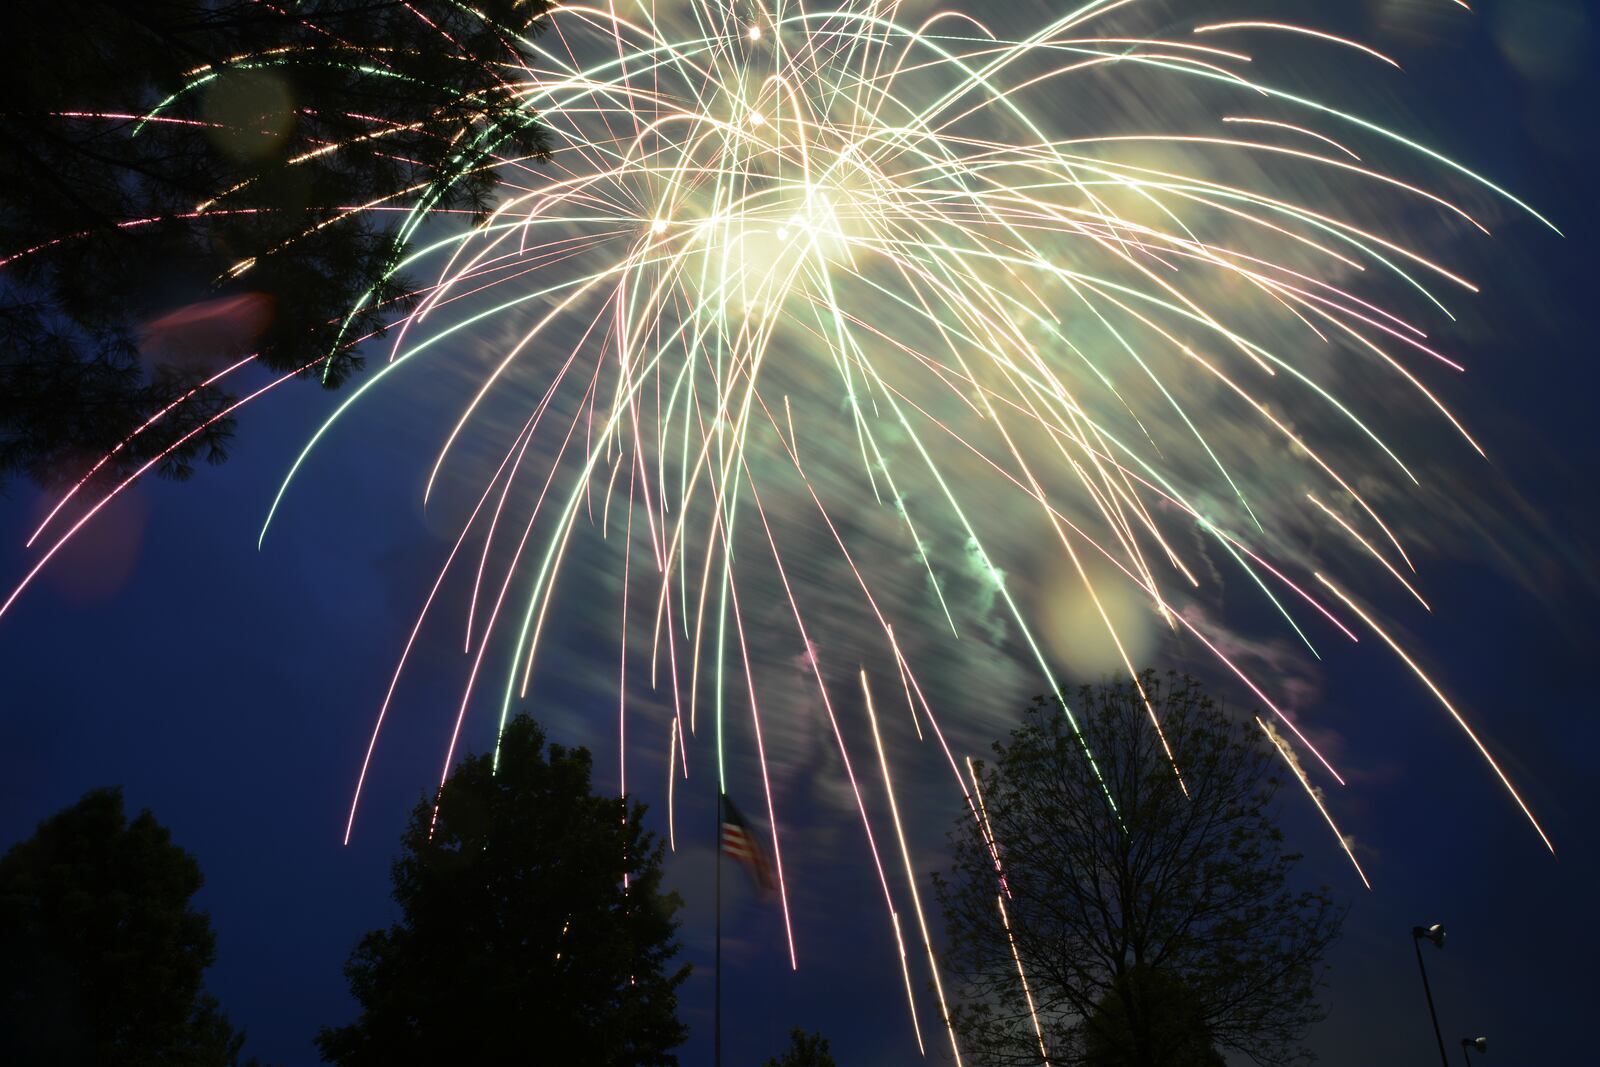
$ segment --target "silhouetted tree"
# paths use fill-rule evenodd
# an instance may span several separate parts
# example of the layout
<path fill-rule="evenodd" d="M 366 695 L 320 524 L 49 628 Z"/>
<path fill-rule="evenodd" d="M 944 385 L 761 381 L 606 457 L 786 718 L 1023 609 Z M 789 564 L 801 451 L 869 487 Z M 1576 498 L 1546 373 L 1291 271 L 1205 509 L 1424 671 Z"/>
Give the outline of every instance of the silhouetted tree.
<path fill-rule="evenodd" d="M 676 1016 L 676 990 L 690 972 L 687 965 L 668 971 L 676 953 L 678 896 L 661 890 L 661 846 L 642 826 L 643 806 L 592 794 L 590 754 L 551 745 L 546 757 L 543 734 L 530 718 L 520 715 L 507 726 L 497 754 L 463 759 L 435 801 L 425 800 L 416 807 L 392 876 L 401 920 L 362 938 L 345 969 L 362 1012 L 354 1024 L 321 1030 L 316 1041 L 327 1061 L 343 1065 L 519 1064 L 648 1067 L 678 1063 L 671 1051 L 687 1034 Z"/>
<path fill-rule="evenodd" d="M 983 1065 L 1059 1064 L 1095 1067 L 1220 1067 L 1226 1050 L 1272 1066 L 1310 1060 L 1298 1041 L 1321 1013 L 1315 1001 L 1325 951 L 1336 938 L 1343 917 L 1324 890 L 1296 891 L 1288 885 L 1299 855 L 1284 851 L 1274 809 L 1276 759 L 1249 722 L 1233 721 L 1190 678 L 1140 676 L 1150 709 L 1131 682 L 1082 688 L 1073 707 L 1081 737 L 1058 701 L 1037 700 L 1007 742 L 996 743 L 994 766 L 977 765 L 986 824 L 967 811 L 952 832 L 954 864 L 948 879 L 937 879 L 949 941 L 947 961 L 962 990 L 954 1020 L 971 1062 Z M 1034 1028 L 1017 970 L 1021 960 L 1043 1038 Z"/>
<path fill-rule="evenodd" d="M 829 1042 L 819 1033 L 808 1033 L 796 1027 L 791 1032 L 791 1047 L 780 1057 L 770 1059 L 765 1067 L 836 1067 L 836 1063 L 829 1050 Z"/>
<path fill-rule="evenodd" d="M 490 162 L 542 155 L 546 141 L 512 74 L 526 38 L 539 30 L 547 0 L 306 0 L 276 4 L 247 0 L 11 0 L 0 45 L 0 439 L 0 482 L 18 473 L 42 482 L 75 477 L 162 407 L 182 399 L 169 415 L 118 452 L 103 473 L 130 473 L 183 439 L 158 469 L 185 478 L 197 456 L 220 462 L 233 425 L 226 417 L 201 430 L 230 400 L 221 388 L 199 386 L 226 362 L 258 350 L 263 365 L 286 373 L 331 356 L 306 373 L 335 386 L 359 366 L 359 356 L 339 343 L 371 333 L 408 300 L 409 285 L 392 276 L 407 208 L 485 210 L 498 179 Z M 403 210 L 351 212 L 360 205 Z"/>
<path fill-rule="evenodd" d="M 34 836 L 0 856 L 0 1062 L 15 1067 L 82 1064 L 109 1067 L 219 1067 L 234 1063 L 243 1040 L 202 989 L 202 974 L 215 958 L 214 938 L 208 916 L 190 905 L 203 880 L 197 863 L 146 810 L 128 821 L 119 789 L 101 789 L 41 823 Z"/>
<path fill-rule="evenodd" d="M 1224 1057 L 1216 1050 L 1204 1006 L 1181 976 L 1168 969 L 1136 965 L 1121 973 L 1102 997 L 1084 1028 L 1084 1064 L 1088 1067 L 1227 1067 Z"/>

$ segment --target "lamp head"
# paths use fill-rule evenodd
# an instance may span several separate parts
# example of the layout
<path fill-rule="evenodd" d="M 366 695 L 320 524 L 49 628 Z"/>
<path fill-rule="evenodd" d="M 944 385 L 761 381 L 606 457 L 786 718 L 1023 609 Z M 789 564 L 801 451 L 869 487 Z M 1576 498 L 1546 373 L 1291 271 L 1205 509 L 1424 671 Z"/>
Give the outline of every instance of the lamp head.
<path fill-rule="evenodd" d="M 1461 1045 L 1465 1048 L 1473 1048 L 1482 1053 L 1486 1053 L 1487 1041 L 1486 1037 L 1480 1036 L 1475 1038 L 1461 1038 Z"/>
<path fill-rule="evenodd" d="M 1446 934 L 1442 924 L 1436 923 L 1427 927 L 1415 926 L 1412 931 L 1412 937 L 1420 939 L 1426 939 L 1434 943 L 1436 947 L 1440 948 L 1444 946 Z"/>

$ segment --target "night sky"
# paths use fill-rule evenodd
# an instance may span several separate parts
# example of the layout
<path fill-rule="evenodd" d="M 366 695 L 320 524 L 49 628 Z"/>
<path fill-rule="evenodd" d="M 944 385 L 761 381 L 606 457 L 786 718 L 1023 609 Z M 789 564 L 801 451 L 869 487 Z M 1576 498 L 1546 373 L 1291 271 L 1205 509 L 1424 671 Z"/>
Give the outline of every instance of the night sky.
<path fill-rule="evenodd" d="M 1521 537 L 1421 561 L 1433 615 L 1406 630 L 1517 780 L 1557 845 L 1552 859 L 1453 726 L 1401 666 L 1369 647 L 1331 649 L 1315 675 L 1320 713 L 1339 723 L 1336 754 L 1352 780 L 1334 801 L 1375 883 L 1364 892 L 1313 812 L 1286 796 L 1283 816 L 1308 878 L 1327 881 L 1351 905 L 1345 935 L 1332 957 L 1327 1019 L 1309 1039 L 1325 1065 L 1425 1064 L 1436 1054 L 1407 933 L 1413 924 L 1445 923 L 1449 946 L 1427 957 L 1447 1043 L 1485 1033 L 1496 1067 L 1600 1062 L 1590 1009 L 1600 948 L 1591 902 L 1600 867 L 1594 770 L 1600 739 L 1595 671 L 1600 388 L 1594 337 L 1600 230 L 1594 211 L 1600 23 L 1577 7 L 1542 1 L 1484 6 L 1477 18 L 1401 30 L 1375 13 L 1370 35 L 1404 63 L 1403 105 L 1387 118 L 1492 177 L 1555 221 L 1565 238 L 1509 214 L 1454 261 L 1483 288 L 1439 336 L 1471 369 L 1449 398 L 1487 447 L 1487 471 L 1462 449 L 1462 478 L 1494 478 L 1515 487 Z M 392 920 L 387 869 L 409 808 L 437 778 L 459 692 L 460 655 L 440 636 L 408 675 L 350 846 L 340 844 L 352 782 L 391 669 L 455 528 L 420 508 L 420 488 L 438 441 L 433 428 L 460 395 L 381 394 L 362 407 L 297 487 L 262 551 L 255 538 L 279 477 L 334 399 L 306 386 L 280 391 L 244 412 L 232 460 L 184 485 L 147 481 L 110 509 L 0 623 L 0 848 L 28 835 L 37 822 L 93 787 L 122 783 L 131 809 L 148 807 L 200 861 L 220 951 L 207 985 L 249 1037 L 246 1052 L 293 1067 L 316 1062 L 313 1032 L 354 1015 L 339 967 L 361 932 Z M 891 941 L 857 826 L 813 827 L 804 811 L 793 817 L 794 871 L 806 888 L 794 913 L 801 968 L 790 974 L 780 920 L 736 880 L 726 905 L 726 1063 L 754 1065 L 780 1049 L 792 1025 L 823 1030 L 844 1067 L 916 1061 Z M 685 894 L 684 957 L 696 967 L 680 998 L 692 1037 L 679 1054 L 686 1065 L 710 1062 L 711 781 L 702 776 L 680 799 L 669 881 Z M 592 745 L 600 784 L 615 787 L 614 709 L 555 679 L 526 705 L 558 740 Z M 22 576 L 32 560 L 21 544 L 46 498 L 17 483 L 0 500 L 0 581 Z M 940 866 L 939 836 L 960 809 L 949 788 L 919 794 L 915 857 L 924 871 Z M 604 632 L 575 626 L 556 635 L 558 654 L 615 662 Z M 495 716 L 486 709 L 469 717 L 463 743 L 474 751 L 492 743 Z M 894 750 L 903 779 L 936 773 L 930 752 Z M 747 811 L 760 808 L 758 782 L 737 779 L 731 788 Z M 639 759 L 645 799 L 657 801 L 655 757 Z M 1020 709 L 1030 690 L 987 696 Z"/>

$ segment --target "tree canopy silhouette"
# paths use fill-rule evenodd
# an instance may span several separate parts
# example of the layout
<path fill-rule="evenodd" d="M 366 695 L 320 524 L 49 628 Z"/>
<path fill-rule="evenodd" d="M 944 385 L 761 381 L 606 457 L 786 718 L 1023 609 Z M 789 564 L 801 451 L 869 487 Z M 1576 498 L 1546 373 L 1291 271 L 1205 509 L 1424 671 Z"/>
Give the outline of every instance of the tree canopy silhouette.
<path fill-rule="evenodd" d="M 1119 975 L 1102 997 L 1084 1026 L 1083 1062 L 1088 1067 L 1145 1067 L 1148 1063 L 1168 1067 L 1226 1067 L 1226 1061 L 1213 1045 L 1212 1031 L 1202 1003 L 1187 981 L 1172 970 L 1136 964 Z"/>
<path fill-rule="evenodd" d="M 11 848 L 0 861 L 0 1063 L 18 1066 L 92 1064 L 102 1067 L 224 1067 L 235 1062 L 243 1041 L 202 988 L 202 974 L 215 958 L 215 941 L 208 916 L 190 903 L 203 881 L 195 859 L 176 844 L 148 810 L 128 821 L 119 789 L 100 789 L 40 824 L 34 836 Z"/>
<path fill-rule="evenodd" d="M 671 1051 L 687 1034 L 676 1016 L 676 990 L 690 972 L 687 964 L 672 971 L 680 898 L 662 890 L 661 845 L 642 827 L 643 806 L 591 794 L 591 759 L 586 749 L 544 748 L 544 735 L 530 718 L 519 715 L 506 728 L 497 754 L 463 759 L 435 801 L 423 800 L 414 811 L 393 871 L 394 897 L 402 912 L 398 923 L 363 937 L 345 968 L 362 1013 L 353 1024 L 322 1030 L 316 1041 L 327 1061 L 342 1065 L 520 1064 L 649 1067 L 678 1063 Z"/>
<path fill-rule="evenodd" d="M 1273 1066 L 1310 1059 L 1299 1043 L 1307 1027 L 1322 1016 L 1315 999 L 1325 951 L 1336 938 L 1343 918 L 1325 889 L 1297 890 L 1289 886 L 1299 855 L 1285 851 L 1275 818 L 1276 764 L 1253 727 L 1229 718 L 1191 679 L 1145 673 L 1139 681 L 1150 707 L 1132 683 L 1084 687 L 1071 708 L 1083 733 L 1075 733 L 1060 703 L 1038 699 L 1008 741 L 996 743 L 993 766 L 977 765 L 982 802 L 952 829 L 953 861 L 949 877 L 936 879 L 950 940 L 947 961 L 962 990 L 954 1021 L 973 1064 L 989 1065 L 1054 1064 L 1093 1067 L 1221 1067 L 1227 1050 Z"/>
<path fill-rule="evenodd" d="M 410 300 L 411 286 L 393 274 L 402 240 L 419 213 L 486 209 L 497 180 L 491 161 L 542 156 L 545 132 L 524 104 L 513 73 L 524 40 L 539 31 L 547 0 L 309 0 L 285 5 L 242 0 L 12 1 L 0 49 L 0 350 L 0 482 L 19 473 L 40 482 L 75 478 L 170 403 L 172 411 L 118 450 L 102 475 L 131 474 L 176 445 L 156 469 L 186 478 L 198 456 L 220 462 L 233 429 L 226 384 L 204 384 L 227 363 L 254 352 L 268 369 L 304 372 L 336 386 L 360 365 L 349 342 L 377 331 Z"/>
<path fill-rule="evenodd" d="M 791 1031 L 791 1047 L 780 1057 L 769 1059 L 766 1067 L 836 1067 L 836 1062 L 830 1053 L 828 1040 L 819 1033 L 808 1033 L 798 1027 Z"/>

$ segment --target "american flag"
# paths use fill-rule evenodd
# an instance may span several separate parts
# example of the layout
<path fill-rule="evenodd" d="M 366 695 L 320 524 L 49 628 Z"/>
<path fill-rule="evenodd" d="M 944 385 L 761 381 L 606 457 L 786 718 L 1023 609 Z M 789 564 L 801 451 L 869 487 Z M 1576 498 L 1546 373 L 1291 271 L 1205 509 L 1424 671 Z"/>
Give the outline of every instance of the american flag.
<path fill-rule="evenodd" d="M 775 890 L 777 886 L 773 870 L 750 825 L 741 815 L 728 797 L 722 796 L 721 852 L 739 861 L 744 865 L 759 888 L 765 892 Z"/>

